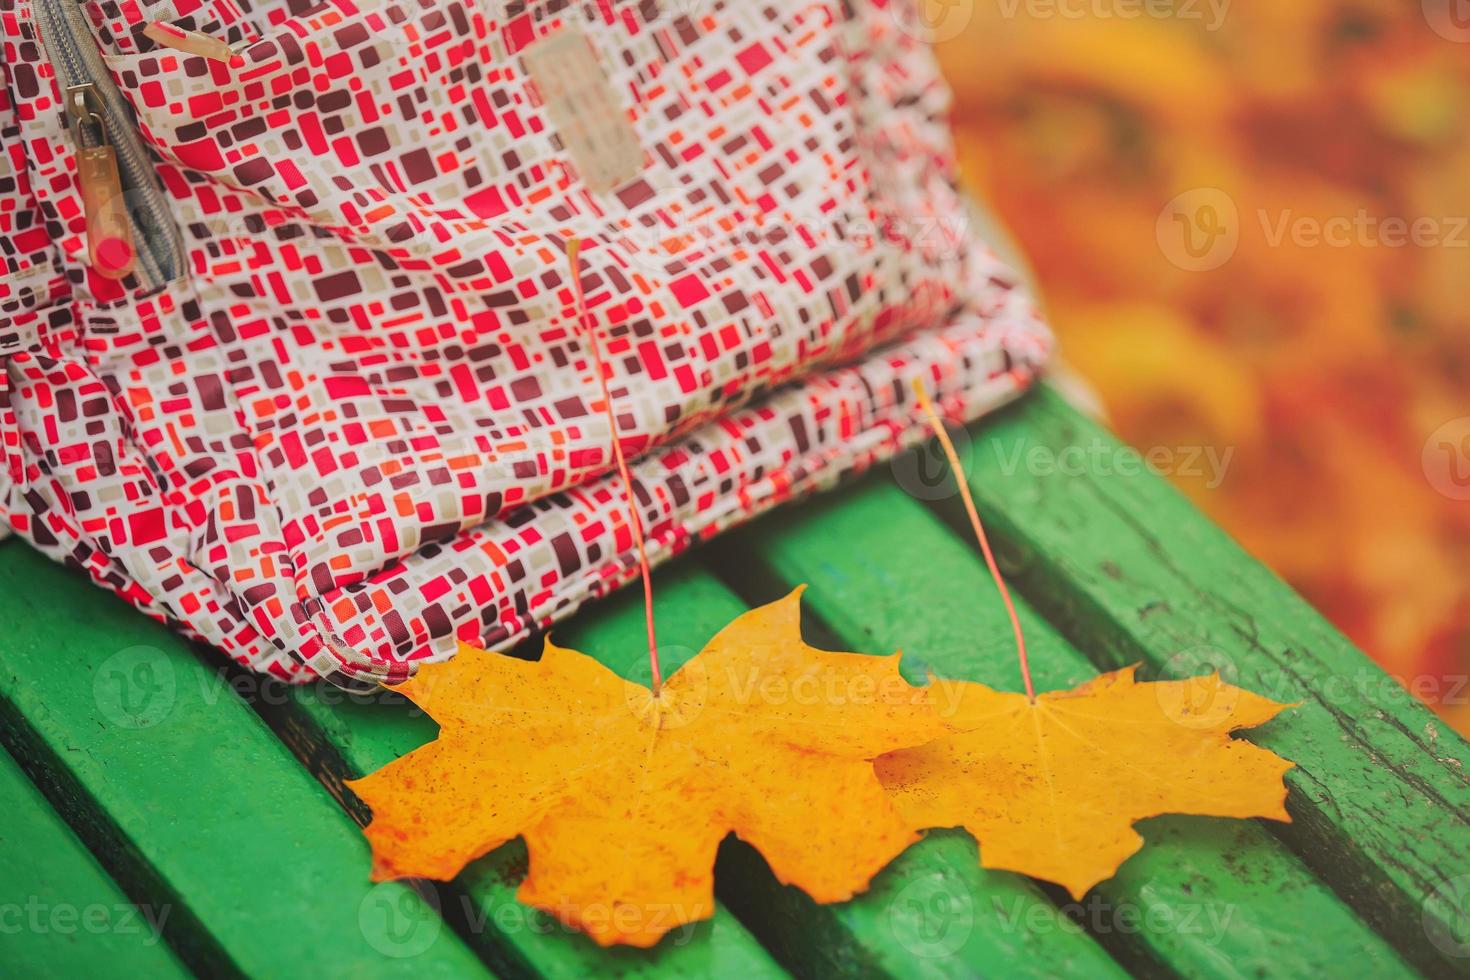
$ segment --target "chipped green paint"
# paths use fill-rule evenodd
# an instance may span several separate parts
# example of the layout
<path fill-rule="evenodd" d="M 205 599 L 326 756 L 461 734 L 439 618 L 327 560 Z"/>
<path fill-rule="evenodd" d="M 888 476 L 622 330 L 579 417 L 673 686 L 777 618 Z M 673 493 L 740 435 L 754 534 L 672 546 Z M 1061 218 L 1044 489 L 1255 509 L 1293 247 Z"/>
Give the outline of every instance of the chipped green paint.
<path fill-rule="evenodd" d="M 1470 746 L 1384 673 L 1306 603 L 1164 481 L 1149 474 L 1065 474 L 1048 467 L 1010 466 L 1034 452 L 1046 460 L 1098 446 L 1110 454 L 1119 445 L 1112 435 L 1075 412 L 1047 389 L 976 429 L 969 479 L 993 538 L 1014 582 L 1038 609 L 1102 668 L 1143 661 L 1156 670 L 1189 671 L 1223 658 L 1231 680 L 1281 701 L 1303 701 L 1286 724 L 1276 723 L 1248 737 L 1298 763 L 1287 777 L 1294 823 L 1275 829 L 1334 891 L 1426 971 L 1470 975 L 1463 907 L 1456 888 L 1470 871 Z M 944 512 L 953 523 L 960 518 L 953 499 Z"/>
<path fill-rule="evenodd" d="M 1377 978 L 1414 975 L 1389 946 L 1307 870 L 1280 842 L 1254 822 L 1165 817 L 1145 822 L 1140 829 L 1154 844 L 1126 862 L 1121 874 L 1095 888 L 1081 903 L 1065 903 L 1126 960 L 1143 959 L 1193 977 L 1303 976 L 1335 968 Z M 916 674 L 979 681 L 1002 690 L 1022 689 L 1009 623 L 986 568 L 972 546 L 891 482 L 868 481 L 808 506 L 798 517 L 778 515 L 726 550 L 742 553 L 740 563 L 758 581 L 808 582 L 807 604 L 844 642 L 882 651 L 903 646 Z M 1068 689 L 1097 674 L 1089 660 L 1018 598 L 1037 690 Z M 1289 739 L 1276 746 L 1290 758 Z M 1273 727 L 1291 727 L 1289 714 Z"/>
<path fill-rule="evenodd" d="M 1289 777 L 1294 823 L 1271 836 L 1257 823 L 1166 817 L 1140 825 L 1150 845 L 1080 908 L 1016 875 L 978 869 L 973 842 L 958 832 L 935 832 L 877 877 L 871 890 L 852 902 L 822 907 L 776 882 L 755 851 L 733 840 L 721 848 L 717 890 L 730 913 L 651 953 L 602 950 L 513 902 L 525 849 L 509 844 L 436 891 L 451 932 L 403 885 L 370 886 L 366 842 L 312 775 L 362 820 L 362 808 L 340 784 L 433 738 L 434 723 L 388 694 L 355 700 L 329 688 L 261 689 L 254 714 L 226 679 L 240 676 L 17 543 L 0 550 L 0 737 L 117 884 L 71 839 L 59 894 L 114 895 L 171 906 L 164 936 L 187 964 L 205 973 L 458 976 L 513 975 L 705 976 L 868 976 L 1081 975 L 1290 976 L 1331 971 L 1393 977 L 1409 971 L 1359 915 L 1430 973 L 1466 972 L 1457 902 L 1432 900 L 1438 887 L 1470 873 L 1470 749 L 1157 478 L 1063 474 L 1008 465 L 1035 449 L 1051 458 L 1073 447 L 1117 444 L 1044 391 L 976 429 L 970 477 L 1008 572 L 1021 591 L 1039 682 L 1070 687 L 1096 670 L 1142 659 L 1152 671 L 1190 672 L 1226 656 L 1232 681 L 1304 706 L 1250 736 L 1300 763 Z M 966 671 L 1004 688 L 1017 686 L 1009 637 L 953 499 L 925 508 L 878 479 L 727 536 L 704 559 L 749 600 L 770 600 L 798 580 L 808 580 L 809 640 L 879 653 L 904 642 L 909 676 Z M 657 575 L 660 635 L 671 670 L 747 605 L 707 568 L 685 560 Z M 587 610 L 557 635 L 631 676 L 645 677 L 640 596 L 633 590 Z M 66 838 L 62 825 L 0 771 L 0 793 L 22 800 L 12 833 Z M 137 953 L 121 948 L 77 961 L 114 967 Z M 428 923 L 432 941 L 405 957 L 403 940 Z M 0 943 L 0 971 L 17 961 L 8 940 Z M 1141 926 L 1125 928 L 1121 908 L 1138 907 Z M 145 696 L 166 677 L 167 699 Z"/>
<path fill-rule="evenodd" d="M 1017 876 L 980 870 L 972 843 L 954 834 L 924 841 L 906 851 L 876 878 L 870 891 L 845 904 L 818 906 L 796 889 L 780 885 L 754 850 L 743 845 L 723 848 L 716 884 L 721 897 L 790 969 L 803 976 L 975 977 L 1124 976 L 1122 970 L 1094 940 L 1076 929 L 1030 933 L 1023 924 L 1039 910 L 1047 915 L 1053 907 L 1033 884 Z M 672 672 L 748 606 L 711 574 L 681 562 L 659 574 L 655 584 L 658 631 L 666 672 Z M 641 595 L 630 590 L 557 630 L 556 639 L 626 673 L 646 676 Z"/>
<path fill-rule="evenodd" d="M 164 934 L 183 960 L 205 975 L 402 977 L 472 977 L 488 975 L 479 961 L 412 891 L 400 884 L 372 885 L 363 872 L 369 851 L 358 829 L 222 679 L 217 664 L 207 665 L 185 641 L 28 548 L 14 543 L 0 546 L 0 617 L 8 626 L 0 642 L 0 734 L 9 749 L 129 895 L 156 908 L 169 907 Z"/>
<path fill-rule="evenodd" d="M 184 980 L 190 975 L 160 936 L 160 923 L 165 924 L 170 910 L 132 902 L 118 887 L 5 751 L 0 751 L 0 896 L 0 976 L 41 980 L 94 976 L 126 976 Z"/>
<path fill-rule="evenodd" d="M 520 904 L 514 896 L 526 869 L 525 846 L 517 839 L 470 865 L 452 887 L 441 887 L 441 903 L 452 903 L 462 928 L 497 972 L 559 977 L 677 977 L 736 976 L 750 980 L 786 976 L 763 947 L 732 914 L 720 909 L 712 920 L 674 931 L 652 950 L 601 947 L 543 913 Z M 364 823 L 370 817 L 364 806 L 342 785 L 344 781 L 373 771 L 437 737 L 437 725 L 413 705 L 394 695 L 355 696 L 321 686 L 290 689 L 283 698 L 262 699 L 262 714 L 315 773 Z M 366 862 L 358 872 L 366 875 Z"/>

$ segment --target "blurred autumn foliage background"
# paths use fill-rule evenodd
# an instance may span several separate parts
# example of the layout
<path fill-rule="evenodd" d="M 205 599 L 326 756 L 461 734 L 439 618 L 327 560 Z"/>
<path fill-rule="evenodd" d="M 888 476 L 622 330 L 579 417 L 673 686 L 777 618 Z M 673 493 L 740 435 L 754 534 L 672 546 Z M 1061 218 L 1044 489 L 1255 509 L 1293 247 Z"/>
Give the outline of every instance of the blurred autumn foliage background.
<path fill-rule="evenodd" d="M 1111 423 L 1135 446 L 1232 451 L 1222 477 L 1200 468 L 1169 474 L 1188 495 L 1462 732 L 1470 727 L 1470 436 L 1470 0 L 930 0 L 922 15 L 956 93 L 954 121 L 966 180 L 1009 229 L 1029 262 L 1068 363 L 1097 390 Z"/>

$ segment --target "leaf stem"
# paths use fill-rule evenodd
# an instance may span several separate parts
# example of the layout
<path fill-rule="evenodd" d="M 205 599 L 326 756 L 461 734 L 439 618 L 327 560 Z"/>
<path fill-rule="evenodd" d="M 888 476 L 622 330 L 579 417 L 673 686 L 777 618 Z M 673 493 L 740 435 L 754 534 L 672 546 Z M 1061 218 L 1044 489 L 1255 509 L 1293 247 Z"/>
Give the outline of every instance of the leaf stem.
<path fill-rule="evenodd" d="M 622 448 L 615 410 L 607 380 L 607 367 L 601 353 L 594 324 L 587 309 L 581 280 L 580 253 L 580 240 L 573 238 L 566 245 L 579 327 L 586 338 L 595 363 L 606 415 L 610 428 L 613 452 L 621 479 L 637 550 L 644 596 L 646 629 L 652 680 L 651 688 L 654 698 L 658 697 L 662 684 L 662 678 L 656 639 L 650 567 L 646 553 L 643 523 L 635 501 L 632 480 Z"/>
<path fill-rule="evenodd" d="M 1036 700 L 1022 628 L 1006 583 L 1000 571 L 981 521 L 954 445 L 925 390 L 922 380 L 916 377 L 912 383 L 920 406 L 942 447 L 950 465 L 970 521 L 990 573 L 1005 605 L 1013 630 L 1020 668 L 1028 699 L 1034 704 Z"/>

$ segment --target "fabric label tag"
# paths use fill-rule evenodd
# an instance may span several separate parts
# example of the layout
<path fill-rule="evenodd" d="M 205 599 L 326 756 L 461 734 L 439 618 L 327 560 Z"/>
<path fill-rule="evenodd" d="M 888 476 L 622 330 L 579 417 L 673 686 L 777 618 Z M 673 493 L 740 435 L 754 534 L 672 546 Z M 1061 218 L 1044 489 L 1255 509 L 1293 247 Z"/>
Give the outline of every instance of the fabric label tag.
<path fill-rule="evenodd" d="M 643 152 L 634 128 L 592 45 L 579 28 L 569 25 L 535 42 L 522 52 L 523 60 L 542 97 L 553 123 L 588 188 L 595 192 L 607 191 L 636 177 L 643 170 Z"/>

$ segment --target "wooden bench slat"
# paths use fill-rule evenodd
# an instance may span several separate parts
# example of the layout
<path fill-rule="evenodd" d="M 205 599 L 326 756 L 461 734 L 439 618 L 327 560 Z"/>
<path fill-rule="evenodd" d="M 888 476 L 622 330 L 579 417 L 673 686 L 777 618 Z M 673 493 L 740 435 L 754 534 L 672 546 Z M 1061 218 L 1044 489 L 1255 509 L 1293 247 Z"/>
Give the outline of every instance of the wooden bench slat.
<path fill-rule="evenodd" d="M 1169 816 L 1147 821 L 1139 828 L 1150 844 L 1126 862 L 1118 876 L 1097 886 L 1079 911 L 1115 941 L 1185 976 L 1252 977 L 1260 975 L 1301 976 L 1338 970 L 1384 978 L 1416 975 L 1391 947 L 1303 866 L 1299 859 L 1258 823 Z M 902 648 L 917 678 L 931 670 L 940 677 L 980 681 L 1001 690 L 1023 690 L 1010 625 L 982 559 L 970 545 L 892 482 L 871 480 L 787 514 L 775 515 L 723 550 L 750 556 L 749 566 L 764 564 L 783 582 L 808 582 L 807 603 L 843 642 L 880 650 Z M 1097 674 L 1091 662 L 1017 597 L 1037 690 L 1069 689 Z M 1276 744 L 1289 756 L 1295 741 L 1281 738 Z M 1140 929 L 1142 920 L 1169 924 Z M 1290 716 L 1274 724 L 1290 729 Z"/>
<path fill-rule="evenodd" d="M 552 977 L 614 976 L 671 978 L 727 975 L 753 979 L 787 976 L 737 918 L 721 909 L 712 920 L 673 933 L 651 950 L 603 948 L 538 911 L 520 904 L 515 896 L 528 861 L 523 843 L 518 839 L 471 864 L 452 887 L 441 887 L 442 902 L 468 902 L 456 919 L 468 923 L 494 966 L 517 965 L 521 971 Z M 369 820 L 369 811 L 342 783 L 372 771 L 436 738 L 438 725 L 403 698 L 391 694 L 353 695 L 322 685 L 286 689 L 281 685 L 262 700 L 262 714 L 360 823 Z"/>
<path fill-rule="evenodd" d="M 1089 672 L 1140 660 L 1176 676 L 1231 660 L 1230 680 L 1273 697 L 1307 703 L 1250 737 L 1299 763 L 1288 777 L 1294 823 L 1277 831 L 1321 881 L 1255 824 L 1164 817 L 1141 828 L 1151 845 L 1099 891 L 1114 905 L 1232 908 L 1216 946 L 1180 929 L 1143 929 L 1105 939 L 1123 962 L 1215 976 L 1317 969 L 1324 963 L 1389 976 L 1407 973 L 1405 963 L 1353 914 L 1356 910 L 1426 971 L 1470 973 L 1470 963 L 1426 941 L 1427 931 L 1459 936 L 1456 904 L 1429 899 L 1470 868 L 1470 748 L 1160 479 L 1055 465 L 1123 452 L 1116 440 L 1044 391 L 975 430 L 971 480 L 1009 575 L 1033 606 L 1023 608 L 1036 644 L 1038 681 L 1068 687 Z M 327 967 L 363 975 L 485 975 L 482 963 L 407 887 L 366 882 L 367 845 L 265 725 L 183 642 L 22 546 L 0 547 L 0 619 L 17 624 L 0 643 L 0 737 L 130 896 L 172 909 L 165 934 L 195 969 L 268 973 Z M 975 868 L 973 846 L 960 834 L 938 832 L 900 858 L 855 902 L 820 907 L 776 883 L 753 850 L 737 844 L 721 848 L 720 895 L 793 972 L 943 976 L 1001 972 L 1121 974 L 1095 938 L 1066 928 L 1047 894 L 1019 876 Z M 814 584 L 807 597 L 850 648 L 877 651 L 900 642 L 941 669 L 933 649 L 1000 687 L 1013 660 L 1003 619 L 964 535 L 957 498 L 934 505 L 950 527 L 910 534 L 924 507 L 895 491 L 845 524 L 822 524 L 885 484 L 872 484 L 759 523 L 754 538 L 724 539 L 717 556 L 757 555 L 759 567 Z M 496 968 L 559 975 L 606 969 L 620 973 L 696 975 L 715 970 L 778 976 L 781 970 L 731 915 L 702 926 L 688 945 L 608 953 L 529 916 L 512 900 L 525 852 L 512 845 L 474 865 L 459 882 L 472 903 L 457 914 L 476 923 L 470 940 Z M 291 691 L 281 709 L 259 708 L 331 788 L 434 737 L 434 725 L 407 706 L 337 705 L 319 689 Z M 684 563 L 659 574 L 660 638 L 692 653 L 747 604 L 700 566 Z M 640 597 L 632 590 L 581 615 L 557 636 L 625 671 L 643 650 Z M 108 685 L 141 680 L 108 656 L 129 647 L 154 648 L 142 661 L 172 671 L 170 710 L 151 726 L 126 725 Z M 388 927 L 430 921 L 438 931 L 426 950 L 408 958 Z M 925 620 L 882 610 L 947 595 Z M 957 608 L 974 614 L 965 634 L 949 633 Z M 763 599 L 781 591 L 773 580 L 750 579 Z M 878 551 L 855 547 L 874 528 Z"/>
<path fill-rule="evenodd" d="M 1458 903 L 1433 897 L 1470 867 L 1470 746 L 1381 670 L 1300 598 L 1163 480 L 1148 473 L 1100 473 L 1076 460 L 1119 458 L 1116 438 L 1072 410 L 1054 393 L 1044 389 L 975 430 L 970 482 L 1013 579 L 1038 609 L 1104 667 L 1140 661 L 1178 671 L 1194 671 L 1189 651 L 1213 648 L 1201 661 L 1229 652 L 1236 683 L 1283 701 L 1304 701 L 1289 719 L 1252 740 L 1281 750 L 1298 764 L 1287 776 L 1294 823 L 1277 831 L 1336 891 L 1424 968 L 1470 973 L 1470 960 L 1445 954 L 1427 935 L 1460 936 Z M 943 509 L 952 523 L 960 519 L 955 500 Z M 1308 488 L 1282 486 L 1281 493 L 1310 492 Z"/>
<path fill-rule="evenodd" d="M 183 960 L 202 973 L 262 976 L 489 976 L 477 957 L 403 884 L 370 885 L 368 848 L 358 829 L 274 736 L 182 639 L 24 546 L 0 546 L 0 616 L 7 630 L 0 642 L 0 738 L 129 894 L 156 907 L 170 906 L 164 933 Z"/>
<path fill-rule="evenodd" d="M 0 976 L 41 979 L 113 975 L 185 980 L 190 976 L 159 933 L 171 910 L 166 907 L 139 907 L 126 896 L 5 751 L 0 751 L 0 896 Z"/>
<path fill-rule="evenodd" d="M 1122 977 L 1125 973 L 1094 940 L 1075 930 L 1045 934 L 1028 932 L 1023 923 L 1033 908 L 1047 913 L 1054 908 L 1033 884 L 1018 876 L 985 872 L 977 866 L 973 844 L 958 835 L 937 835 L 914 846 L 878 875 L 869 891 L 849 902 L 819 907 L 796 889 L 780 885 L 752 847 L 722 846 L 716 890 L 790 970 L 802 976 L 883 975 L 902 977 L 1047 976 Z M 712 574 L 682 560 L 658 572 L 655 583 L 657 627 L 664 671 L 671 672 L 749 606 Z M 642 672 L 646 654 L 641 593 L 632 588 L 591 608 L 554 632 L 557 642 L 581 650 L 627 676 Z M 994 913 L 992 902 L 1019 917 L 1017 922 Z M 973 906 L 955 909 L 948 903 L 973 896 Z"/>

